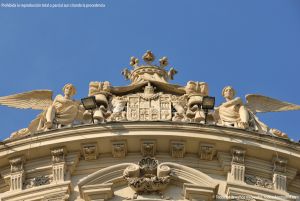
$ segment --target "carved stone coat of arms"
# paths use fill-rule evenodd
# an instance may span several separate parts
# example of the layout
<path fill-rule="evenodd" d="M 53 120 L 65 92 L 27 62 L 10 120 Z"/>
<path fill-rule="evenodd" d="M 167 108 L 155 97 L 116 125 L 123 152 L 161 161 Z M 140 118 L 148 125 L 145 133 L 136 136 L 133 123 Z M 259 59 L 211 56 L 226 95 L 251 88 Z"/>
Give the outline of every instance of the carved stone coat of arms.
<path fill-rule="evenodd" d="M 147 95 L 143 94 L 139 94 L 129 95 L 128 97 L 127 118 L 130 121 L 146 121 L 167 120 L 171 120 L 172 116 L 171 105 L 171 95 L 165 94 L 157 93 L 155 94 Z"/>

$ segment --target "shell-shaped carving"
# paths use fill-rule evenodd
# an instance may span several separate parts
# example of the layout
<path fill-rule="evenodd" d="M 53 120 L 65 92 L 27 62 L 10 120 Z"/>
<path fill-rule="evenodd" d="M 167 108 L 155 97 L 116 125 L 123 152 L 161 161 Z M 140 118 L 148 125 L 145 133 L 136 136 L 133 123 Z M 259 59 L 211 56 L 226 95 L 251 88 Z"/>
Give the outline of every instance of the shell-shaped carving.
<path fill-rule="evenodd" d="M 139 165 L 142 175 L 156 175 L 157 168 L 158 164 L 158 161 L 152 158 L 148 157 L 147 158 L 143 158 L 143 159 L 139 161 Z"/>

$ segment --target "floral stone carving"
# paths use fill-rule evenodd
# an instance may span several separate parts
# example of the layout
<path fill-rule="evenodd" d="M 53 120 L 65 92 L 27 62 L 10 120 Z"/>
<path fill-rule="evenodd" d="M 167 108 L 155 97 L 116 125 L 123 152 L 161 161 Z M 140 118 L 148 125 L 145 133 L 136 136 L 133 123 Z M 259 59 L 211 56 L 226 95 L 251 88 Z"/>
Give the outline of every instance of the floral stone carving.
<path fill-rule="evenodd" d="M 41 175 L 43 176 L 38 176 L 32 179 L 29 179 L 24 182 L 25 189 L 26 188 L 30 188 L 38 186 L 46 185 L 51 183 L 53 179 L 52 177 L 48 176 Z"/>
<path fill-rule="evenodd" d="M 158 192 L 164 189 L 169 184 L 170 180 L 170 175 L 171 171 L 169 167 L 164 165 L 158 165 L 158 161 L 152 158 L 147 157 L 139 161 L 138 165 L 132 165 L 128 167 L 124 170 L 123 177 L 127 180 L 128 184 L 135 192 L 139 193 Z"/>
<path fill-rule="evenodd" d="M 273 182 L 270 180 L 263 178 L 251 175 L 246 175 L 245 178 L 245 182 L 250 185 L 253 185 L 265 188 L 272 189 L 273 187 Z"/>

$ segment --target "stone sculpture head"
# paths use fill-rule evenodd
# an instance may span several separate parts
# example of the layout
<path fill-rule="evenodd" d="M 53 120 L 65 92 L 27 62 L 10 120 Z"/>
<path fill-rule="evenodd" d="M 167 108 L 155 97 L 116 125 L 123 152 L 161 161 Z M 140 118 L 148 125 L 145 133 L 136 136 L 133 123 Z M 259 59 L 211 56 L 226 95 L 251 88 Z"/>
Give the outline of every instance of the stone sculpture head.
<path fill-rule="evenodd" d="M 222 95 L 225 99 L 229 99 L 230 100 L 234 98 L 236 93 L 234 89 L 232 88 L 234 87 L 229 86 L 225 86 L 227 87 L 224 87 L 222 91 Z"/>
<path fill-rule="evenodd" d="M 189 94 L 197 94 L 203 96 L 207 96 L 209 92 L 208 89 L 208 84 L 205 82 L 199 82 L 189 81 L 186 86 L 185 89 L 186 93 Z"/>
<path fill-rule="evenodd" d="M 111 90 L 111 86 L 110 82 L 106 81 L 104 81 L 103 84 L 103 91 L 108 92 L 112 91 Z"/>
<path fill-rule="evenodd" d="M 187 94 L 190 94 L 195 93 L 196 89 L 196 83 L 193 81 L 189 81 L 186 85 L 185 90 Z"/>
<path fill-rule="evenodd" d="M 69 83 L 65 85 L 62 90 L 63 90 L 63 93 L 67 96 L 71 97 L 75 95 L 76 93 L 76 89 L 74 85 L 70 83 Z"/>
<path fill-rule="evenodd" d="M 200 92 L 202 96 L 208 96 L 209 92 L 208 85 L 206 82 L 200 82 L 199 84 Z"/>

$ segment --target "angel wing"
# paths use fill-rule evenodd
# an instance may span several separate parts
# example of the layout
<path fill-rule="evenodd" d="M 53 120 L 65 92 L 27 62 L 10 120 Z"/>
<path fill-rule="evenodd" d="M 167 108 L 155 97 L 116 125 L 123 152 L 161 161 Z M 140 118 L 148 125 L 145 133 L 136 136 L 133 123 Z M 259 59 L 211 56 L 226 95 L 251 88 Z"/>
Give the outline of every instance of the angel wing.
<path fill-rule="evenodd" d="M 35 90 L 27 92 L 1 97 L 0 98 L 0 105 L 3 105 L 20 109 L 29 109 L 42 110 L 46 110 L 52 103 L 52 96 L 53 92 L 50 90 Z"/>
<path fill-rule="evenodd" d="M 291 103 L 285 102 L 275 99 L 266 96 L 254 94 L 249 94 L 245 96 L 247 101 L 246 107 L 255 113 L 260 112 L 278 112 L 283 111 L 300 110 L 300 105 L 293 104 Z"/>

